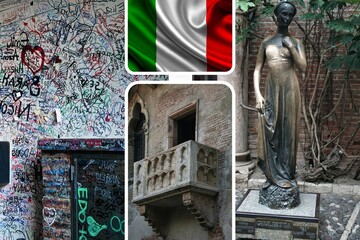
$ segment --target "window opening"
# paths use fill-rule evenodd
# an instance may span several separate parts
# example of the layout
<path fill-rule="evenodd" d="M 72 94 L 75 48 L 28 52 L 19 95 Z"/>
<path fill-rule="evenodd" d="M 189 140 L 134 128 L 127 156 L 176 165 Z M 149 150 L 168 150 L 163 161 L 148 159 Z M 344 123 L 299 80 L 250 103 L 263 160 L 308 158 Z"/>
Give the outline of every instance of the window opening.
<path fill-rule="evenodd" d="M 168 146 L 169 148 L 190 140 L 197 141 L 197 126 L 198 110 L 197 112 L 198 106 L 198 100 L 197 100 L 177 111 L 169 116 L 168 135 Z"/>
<path fill-rule="evenodd" d="M 134 161 L 138 161 L 144 158 L 145 148 L 145 133 L 144 128 L 145 118 L 144 114 L 140 113 L 140 118 L 136 125 L 135 129 L 134 148 Z"/>
<path fill-rule="evenodd" d="M 195 136 L 196 116 L 196 112 L 194 111 L 189 115 L 184 117 L 177 120 L 177 126 L 178 124 L 177 133 L 177 144 L 180 144 L 189 140 L 194 140 L 195 142 Z"/>

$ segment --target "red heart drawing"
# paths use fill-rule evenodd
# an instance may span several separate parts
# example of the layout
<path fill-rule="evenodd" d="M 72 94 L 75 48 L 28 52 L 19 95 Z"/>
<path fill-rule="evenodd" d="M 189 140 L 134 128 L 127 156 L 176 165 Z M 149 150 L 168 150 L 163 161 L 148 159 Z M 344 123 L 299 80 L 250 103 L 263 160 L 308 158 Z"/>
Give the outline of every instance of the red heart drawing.
<path fill-rule="evenodd" d="M 42 69 L 44 65 L 44 61 L 45 55 L 44 51 L 41 47 L 37 46 L 33 47 L 29 45 L 28 45 L 24 47 L 21 53 L 21 57 L 23 64 L 27 66 L 33 73 L 34 75 Z"/>

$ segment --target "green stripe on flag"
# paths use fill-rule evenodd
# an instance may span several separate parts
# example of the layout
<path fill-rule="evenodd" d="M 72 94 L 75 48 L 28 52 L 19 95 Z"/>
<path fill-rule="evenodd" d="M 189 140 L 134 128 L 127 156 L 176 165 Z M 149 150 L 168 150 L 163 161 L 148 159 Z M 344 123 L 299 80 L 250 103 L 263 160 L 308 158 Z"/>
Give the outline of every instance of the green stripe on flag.
<path fill-rule="evenodd" d="M 156 71 L 156 4 L 155 0 L 146 1 L 140 0 L 129 0 L 128 3 L 128 68 L 132 71 Z"/>

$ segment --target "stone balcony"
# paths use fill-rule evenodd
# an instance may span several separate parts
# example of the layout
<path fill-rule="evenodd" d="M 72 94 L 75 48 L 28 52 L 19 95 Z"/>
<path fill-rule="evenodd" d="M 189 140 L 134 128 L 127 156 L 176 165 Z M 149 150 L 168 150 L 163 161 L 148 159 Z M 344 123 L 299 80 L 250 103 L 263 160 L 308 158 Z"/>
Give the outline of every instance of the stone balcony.
<path fill-rule="evenodd" d="M 215 195 L 218 191 L 218 150 L 198 143 L 193 141 L 186 142 L 171 148 L 154 156 L 149 157 L 134 163 L 134 177 L 133 202 L 136 203 L 146 202 L 154 198 L 167 195 L 175 190 L 180 190 L 183 188 L 193 187 L 194 190 L 210 195 Z"/>
<path fill-rule="evenodd" d="M 215 218 L 214 208 L 219 187 L 218 150 L 202 144 L 190 140 L 167 150 L 134 163 L 133 202 L 139 205 L 140 212 L 153 227 L 161 236 L 161 231 L 157 227 L 155 214 L 152 207 L 175 207 L 181 205 L 185 205 L 199 222 L 202 227 L 209 228 L 213 227 Z"/>

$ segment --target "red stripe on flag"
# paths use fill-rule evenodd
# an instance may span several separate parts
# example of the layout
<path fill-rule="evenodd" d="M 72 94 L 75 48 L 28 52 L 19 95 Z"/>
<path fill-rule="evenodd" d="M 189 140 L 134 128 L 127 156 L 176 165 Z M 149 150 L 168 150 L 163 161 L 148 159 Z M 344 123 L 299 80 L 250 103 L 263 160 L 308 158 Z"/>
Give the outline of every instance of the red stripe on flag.
<path fill-rule="evenodd" d="M 229 71 L 232 66 L 232 0 L 207 0 L 207 14 L 206 18 L 207 24 L 207 32 L 206 47 L 207 67 L 208 71 Z"/>

